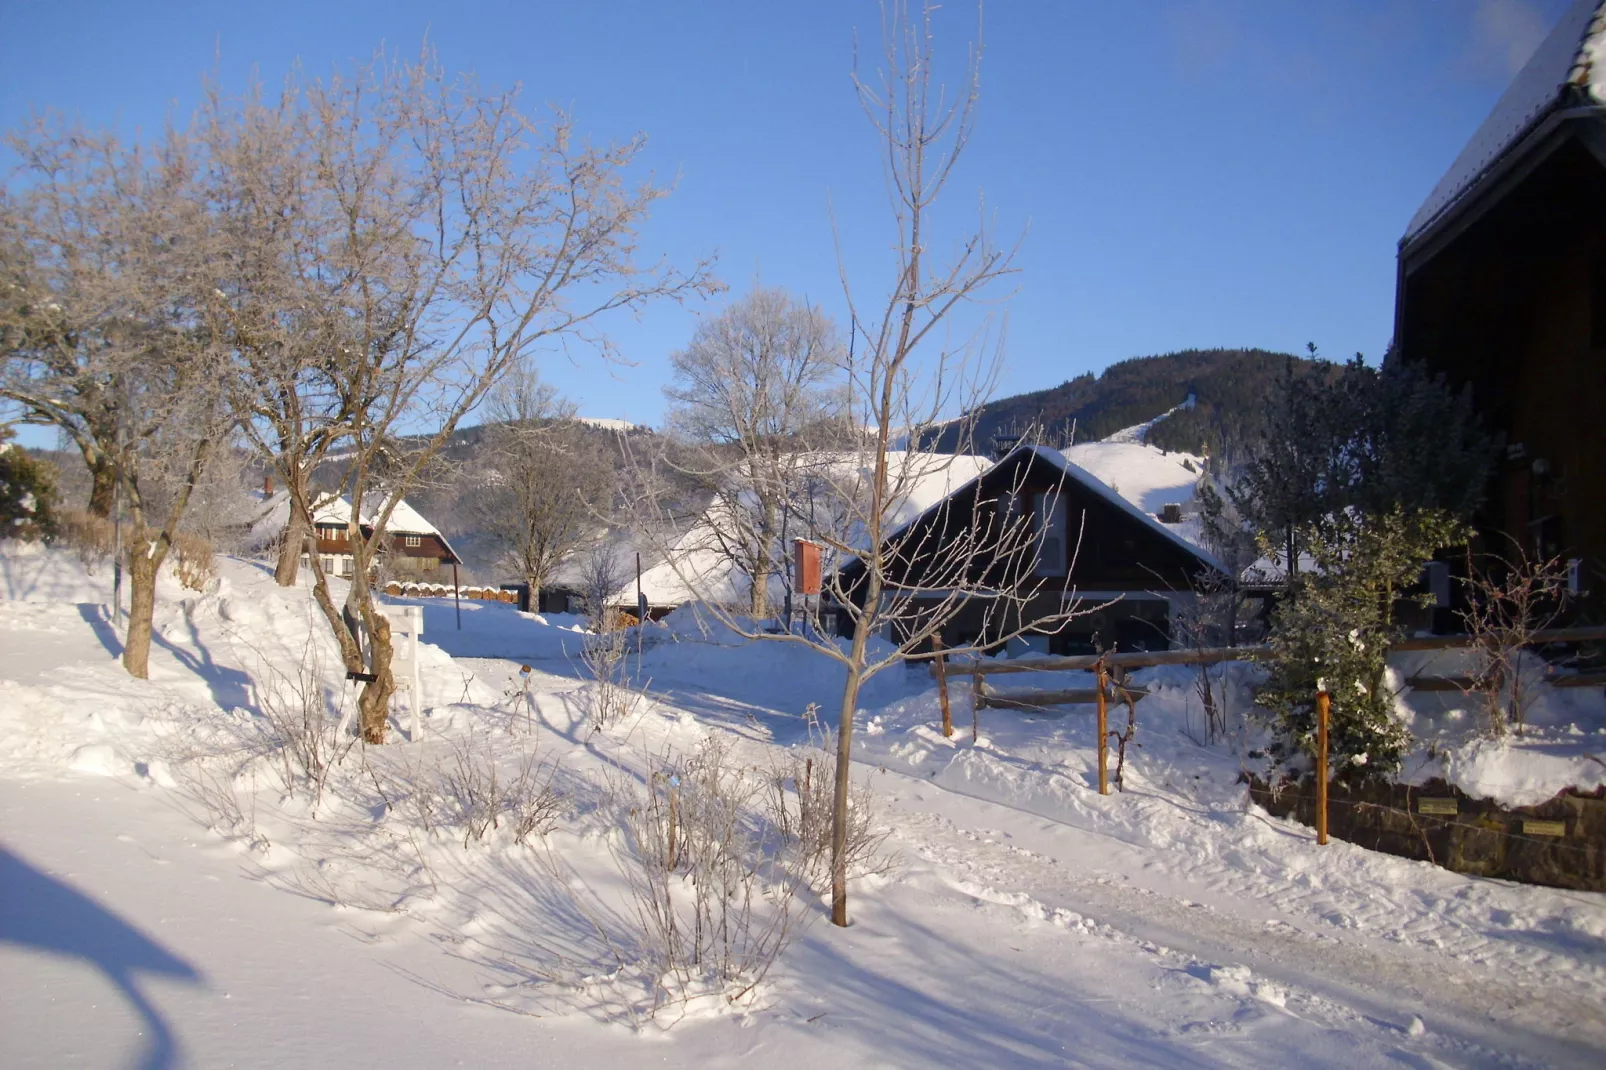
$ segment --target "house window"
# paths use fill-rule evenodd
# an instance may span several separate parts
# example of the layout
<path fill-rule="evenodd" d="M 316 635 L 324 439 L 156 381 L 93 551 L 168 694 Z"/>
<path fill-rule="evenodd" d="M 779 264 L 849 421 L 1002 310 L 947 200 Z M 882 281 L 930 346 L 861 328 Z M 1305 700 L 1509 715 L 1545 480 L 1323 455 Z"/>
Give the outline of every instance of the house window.
<path fill-rule="evenodd" d="M 433 571 L 438 569 L 440 564 L 439 559 L 431 557 L 418 558 L 420 570 L 425 571 Z"/>
<path fill-rule="evenodd" d="M 417 535 L 406 535 L 404 538 L 404 544 L 408 547 L 417 547 L 421 546 L 421 537 Z"/>
<path fill-rule="evenodd" d="M 320 564 L 323 571 L 326 575 L 331 575 L 336 573 L 337 560 L 334 555 L 320 555 Z"/>
<path fill-rule="evenodd" d="M 1033 525 L 1038 541 L 1038 555 L 1033 574 L 1040 576 L 1065 576 L 1067 571 L 1067 505 L 1060 493 L 1033 494 Z"/>

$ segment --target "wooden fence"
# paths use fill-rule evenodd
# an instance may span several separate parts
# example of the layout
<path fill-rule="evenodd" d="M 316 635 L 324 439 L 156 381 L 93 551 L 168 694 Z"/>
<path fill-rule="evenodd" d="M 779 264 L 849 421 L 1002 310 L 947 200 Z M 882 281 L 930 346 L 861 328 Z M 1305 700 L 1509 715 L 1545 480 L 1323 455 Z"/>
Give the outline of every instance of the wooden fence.
<path fill-rule="evenodd" d="M 1125 682 L 1128 670 L 1167 665 L 1196 665 L 1267 659 L 1273 651 L 1264 645 L 1027 658 L 999 662 L 973 657 L 951 661 L 938 638 L 933 640 L 932 671 L 938 682 L 944 736 L 953 737 L 948 686 L 949 676 L 971 676 L 973 703 L 973 743 L 979 736 L 980 709 L 1042 710 L 1053 706 L 1094 705 L 1097 719 L 1099 794 L 1109 795 L 1107 768 L 1108 731 L 1107 712 L 1110 701 L 1123 701 L 1131 709 L 1148 692 Z M 1095 687 L 1082 689 L 991 692 L 985 683 L 988 676 L 1038 672 L 1064 672 L 1089 670 L 1095 674 Z M 1528 645 L 1606 640 L 1606 626 L 1535 630 Z M 1411 637 L 1392 644 L 1391 651 L 1402 652 L 1465 648 L 1475 645 L 1473 637 L 1465 635 Z M 1469 690 L 1474 684 L 1468 677 L 1415 677 L 1407 680 L 1411 687 L 1424 691 Z M 1552 674 L 1543 682 L 1556 687 L 1606 686 L 1606 672 Z M 1317 697 L 1319 768 L 1325 768 L 1329 696 L 1320 691 Z M 1326 844 L 1326 778 L 1318 778 L 1317 842 Z"/>

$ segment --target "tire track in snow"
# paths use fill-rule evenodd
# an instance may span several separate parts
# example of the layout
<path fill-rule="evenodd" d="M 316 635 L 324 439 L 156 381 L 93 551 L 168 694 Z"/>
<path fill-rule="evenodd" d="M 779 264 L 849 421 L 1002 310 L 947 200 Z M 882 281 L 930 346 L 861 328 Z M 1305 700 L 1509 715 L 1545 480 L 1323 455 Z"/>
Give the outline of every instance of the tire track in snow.
<path fill-rule="evenodd" d="M 1382 946 L 1360 933 L 1317 933 L 1277 919 L 1260 923 L 1107 875 L 1083 875 L 1055 858 L 1000 841 L 998 835 L 966 829 L 943 815 L 911 806 L 906 798 L 889 815 L 894 837 L 958 892 L 1043 918 L 1066 911 L 1094 918 L 1138 944 L 1173 949 L 1200 964 L 1240 962 L 1279 984 L 1307 994 L 1329 1015 L 1365 1018 L 1380 1025 L 1404 1022 L 1412 1012 L 1422 1015 L 1439 1038 L 1468 1054 L 1522 1051 L 1542 1061 L 1500 1056 L 1500 1061 L 1524 1065 L 1599 1066 L 1606 1043 L 1606 1023 L 1598 992 L 1539 982 L 1405 944 Z"/>

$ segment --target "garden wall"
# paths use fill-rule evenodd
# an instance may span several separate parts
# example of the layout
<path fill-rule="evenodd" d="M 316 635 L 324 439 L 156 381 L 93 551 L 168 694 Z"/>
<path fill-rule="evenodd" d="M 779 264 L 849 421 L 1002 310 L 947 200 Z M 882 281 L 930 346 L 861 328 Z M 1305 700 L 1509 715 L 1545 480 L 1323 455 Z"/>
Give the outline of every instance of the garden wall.
<path fill-rule="evenodd" d="M 1456 872 L 1580 890 L 1606 891 L 1606 787 L 1587 794 L 1570 788 L 1538 806 L 1505 808 L 1490 800 L 1473 798 L 1441 779 L 1434 779 L 1418 786 L 1373 781 L 1358 786 L 1335 782 L 1329 786 L 1328 826 L 1330 834 L 1363 847 L 1436 864 Z M 1271 784 L 1252 777 L 1250 797 L 1274 816 L 1287 817 L 1315 826 L 1315 779 Z"/>

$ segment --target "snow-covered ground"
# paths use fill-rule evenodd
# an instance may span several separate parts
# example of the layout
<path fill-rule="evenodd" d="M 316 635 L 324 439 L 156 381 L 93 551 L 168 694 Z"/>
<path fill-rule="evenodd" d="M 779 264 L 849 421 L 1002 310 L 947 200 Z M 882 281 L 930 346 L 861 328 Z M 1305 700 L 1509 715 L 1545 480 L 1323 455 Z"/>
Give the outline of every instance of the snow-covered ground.
<path fill-rule="evenodd" d="M 461 631 L 449 602 L 425 600 L 425 739 L 410 743 L 400 715 L 388 746 L 350 751 L 318 793 L 286 788 L 266 711 L 310 659 L 336 701 L 345 693 L 332 646 L 303 589 L 279 590 L 261 565 L 225 560 L 216 589 L 201 596 L 164 583 L 149 683 L 123 675 L 105 610 L 110 578 L 63 554 L 5 549 L 0 556 L 0 1044 L 6 1066 L 819 1066 L 1368 1067 L 1601 1066 L 1606 1046 L 1606 897 L 1470 878 L 1337 842 L 1319 849 L 1308 830 L 1247 805 L 1232 748 L 1191 742 L 1203 730 L 1184 673 L 1153 670 L 1120 794 L 1096 795 L 1090 718 L 984 711 L 976 744 L 962 687 L 955 691 L 956 738 L 941 737 L 934 691 L 925 673 L 887 674 L 861 700 L 858 777 L 874 788 L 884 863 L 852 884 L 850 928 L 829 926 L 815 897 L 804 901 L 809 924 L 756 991 L 735 1006 L 704 996 L 645 1018 L 639 983 L 598 934 L 629 956 L 630 910 L 612 801 L 660 755 L 727 743 L 742 764 L 762 771 L 808 740 L 807 705 L 831 705 L 834 677 L 824 660 L 792 648 L 703 635 L 683 618 L 648 630 L 633 664 L 647 695 L 620 724 L 591 731 L 575 621 L 542 620 L 499 603 L 464 603 Z M 462 828 L 408 803 L 432 777 L 483 758 L 510 775 L 532 760 L 564 794 L 556 828 L 521 845 L 508 827 L 466 845 Z M 1544 730 L 1564 734 L 1583 712 L 1547 712 Z M 534 666 L 526 701 L 518 664 Z"/>

